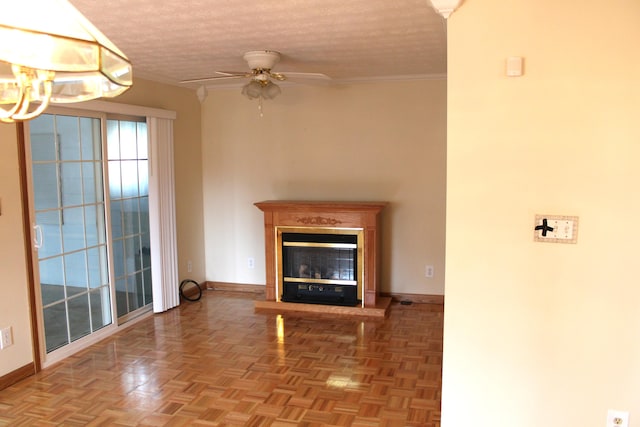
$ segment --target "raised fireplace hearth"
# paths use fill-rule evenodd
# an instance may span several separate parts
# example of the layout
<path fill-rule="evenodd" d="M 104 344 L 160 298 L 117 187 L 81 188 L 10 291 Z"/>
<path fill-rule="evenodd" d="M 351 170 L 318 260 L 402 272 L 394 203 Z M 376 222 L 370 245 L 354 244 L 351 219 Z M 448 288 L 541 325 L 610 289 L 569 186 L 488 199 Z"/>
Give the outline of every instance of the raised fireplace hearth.
<path fill-rule="evenodd" d="M 255 204 L 264 214 L 266 274 L 266 301 L 287 305 L 295 305 L 298 310 L 303 305 L 326 306 L 330 312 L 340 311 L 335 307 L 351 307 L 363 309 L 380 308 L 380 299 L 378 295 L 380 247 L 380 213 L 387 203 L 381 202 L 317 202 L 295 201 L 264 201 Z M 319 308 L 311 311 L 323 311 Z"/>

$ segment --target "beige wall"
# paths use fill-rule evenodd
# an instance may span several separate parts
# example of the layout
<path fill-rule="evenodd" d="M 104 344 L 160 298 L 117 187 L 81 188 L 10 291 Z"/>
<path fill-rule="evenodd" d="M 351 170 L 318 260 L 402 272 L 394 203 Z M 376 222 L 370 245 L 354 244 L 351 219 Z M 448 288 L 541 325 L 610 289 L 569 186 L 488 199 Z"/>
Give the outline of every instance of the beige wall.
<path fill-rule="evenodd" d="M 168 85 L 136 80 L 134 87 L 122 96 L 112 101 L 176 111 L 177 115 L 174 125 L 175 145 L 174 149 L 176 178 L 176 207 L 180 278 L 188 277 L 200 281 L 204 280 L 204 261 L 202 187 L 200 152 L 200 105 L 193 91 Z M 26 270 L 18 169 L 15 125 L 0 124 L 0 200 L 2 212 L 0 219 L 0 329 L 12 325 L 15 345 L 0 351 L 0 377 L 33 362 L 27 288 L 27 274 Z M 187 272 L 187 260 L 193 261 L 193 272 Z"/>
<path fill-rule="evenodd" d="M 203 161 L 207 280 L 259 284 L 265 284 L 264 245 L 262 214 L 252 203 L 268 199 L 390 201 L 383 215 L 383 243 L 382 290 L 386 292 L 426 294 L 442 294 L 444 279 L 444 243 L 446 82 L 441 80 L 318 87 L 284 86 L 280 97 L 264 103 L 264 117 L 259 116 L 256 101 L 250 101 L 239 94 L 240 89 L 211 91 L 203 107 Z M 424 273 L 426 264 L 435 265 L 435 277 L 427 280 Z M 255 258 L 257 268 L 249 269 L 246 262 L 249 257 Z"/>
<path fill-rule="evenodd" d="M 579 2 L 488 0 L 466 0 L 448 21 L 449 53 L 448 102 L 446 298 L 445 313 L 442 427 L 473 427 L 605 426 L 607 409 L 631 410 L 631 425 L 637 425 L 640 414 L 640 289 L 637 270 L 640 206 L 637 187 L 640 180 L 640 55 L 640 3 L 636 0 L 613 0 L 609 2 Z M 579 215 L 579 237 L 576 245 L 533 242 L 534 214 Z M 525 76 L 518 78 L 504 77 L 504 61 L 509 54 L 526 57 Z"/>
<path fill-rule="evenodd" d="M 4 375 L 33 362 L 31 331 L 29 312 L 26 261 L 24 249 L 24 238 L 22 222 L 22 207 L 18 166 L 18 156 L 16 134 L 16 126 L 12 124 L 0 124 L 0 207 L 1 211 L 0 220 L 0 328 L 12 327 L 14 345 L 0 351 L 0 376 Z"/>

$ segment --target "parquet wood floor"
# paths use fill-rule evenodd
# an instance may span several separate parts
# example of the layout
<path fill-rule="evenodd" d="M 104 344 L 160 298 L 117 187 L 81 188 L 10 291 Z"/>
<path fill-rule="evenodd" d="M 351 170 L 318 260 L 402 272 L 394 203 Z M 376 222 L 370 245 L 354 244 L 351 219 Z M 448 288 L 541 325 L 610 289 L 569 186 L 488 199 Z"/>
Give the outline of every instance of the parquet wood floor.
<path fill-rule="evenodd" d="M 316 314 L 287 312 L 282 314 L 253 312 L 256 295 L 209 290 L 199 302 L 184 302 L 181 306 L 166 313 L 153 316 L 51 367 L 0 392 L 0 426 L 221 426 L 284 427 L 347 426 L 360 427 L 407 426 L 440 427 L 440 410 L 443 312 L 441 306 L 428 304 L 400 305 L 393 302 L 385 319 L 334 317 Z"/>

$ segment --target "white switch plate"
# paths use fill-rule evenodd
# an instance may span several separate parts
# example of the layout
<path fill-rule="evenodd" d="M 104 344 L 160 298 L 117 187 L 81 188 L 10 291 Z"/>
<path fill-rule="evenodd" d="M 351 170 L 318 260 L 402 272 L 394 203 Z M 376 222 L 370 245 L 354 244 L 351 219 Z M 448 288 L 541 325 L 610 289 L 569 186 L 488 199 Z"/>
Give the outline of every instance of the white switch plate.
<path fill-rule="evenodd" d="M 506 75 L 510 77 L 517 77 L 523 75 L 523 57 L 512 56 L 507 58 L 506 63 Z"/>
<path fill-rule="evenodd" d="M 534 236 L 534 241 L 542 242 L 561 243 L 577 243 L 578 225 L 578 216 L 544 215 L 535 215 Z M 542 226 L 545 219 L 547 226 L 552 228 L 554 230 L 547 230 L 546 235 L 543 235 L 543 231 L 535 228 Z"/>
<path fill-rule="evenodd" d="M 629 427 L 629 412 L 625 411 L 612 410 L 608 410 L 607 417 L 607 422 L 606 427 Z"/>

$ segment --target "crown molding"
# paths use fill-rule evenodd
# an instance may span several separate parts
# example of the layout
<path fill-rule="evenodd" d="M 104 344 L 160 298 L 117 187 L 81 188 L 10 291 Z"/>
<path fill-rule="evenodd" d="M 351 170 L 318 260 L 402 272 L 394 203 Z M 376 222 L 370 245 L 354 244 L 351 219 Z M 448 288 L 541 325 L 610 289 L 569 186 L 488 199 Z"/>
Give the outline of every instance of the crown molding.
<path fill-rule="evenodd" d="M 388 82 L 416 81 L 423 80 L 446 80 L 448 74 L 444 73 L 437 73 L 433 74 L 420 74 L 402 75 L 380 76 L 373 77 L 351 78 L 331 80 L 333 84 L 358 84 L 365 83 Z"/>

